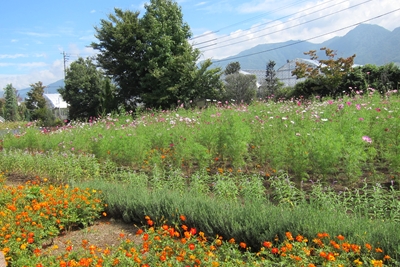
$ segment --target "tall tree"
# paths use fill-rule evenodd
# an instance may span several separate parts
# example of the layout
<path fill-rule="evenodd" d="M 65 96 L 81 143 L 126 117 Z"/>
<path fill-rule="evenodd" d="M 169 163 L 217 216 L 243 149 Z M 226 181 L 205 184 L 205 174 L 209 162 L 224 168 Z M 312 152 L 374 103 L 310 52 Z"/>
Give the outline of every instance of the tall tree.
<path fill-rule="evenodd" d="M 348 74 L 352 69 L 354 62 L 355 54 L 347 58 L 341 58 L 335 59 L 336 53 L 334 50 L 324 47 L 319 50 L 325 51 L 326 59 L 318 59 L 318 56 L 316 54 L 316 50 L 311 50 L 303 54 L 309 55 L 311 60 L 318 60 L 319 63 L 317 67 L 310 66 L 306 63 L 296 62 L 295 70 L 292 71 L 292 75 L 296 75 L 298 79 L 306 77 L 317 80 L 325 86 L 329 90 L 326 92 L 322 92 L 323 95 L 329 95 L 336 96 L 339 92 L 339 86 L 342 81 L 344 76 Z"/>
<path fill-rule="evenodd" d="M 46 109 L 46 101 L 43 95 L 45 86 L 43 85 L 41 81 L 38 82 L 30 85 L 31 89 L 27 94 L 26 105 L 26 107 L 30 113 L 32 120 L 36 120 L 45 119 L 39 114 L 43 114 L 43 111 L 39 111 L 42 109 Z"/>
<path fill-rule="evenodd" d="M 282 84 L 277 77 L 275 69 L 275 65 L 276 65 L 275 61 L 269 60 L 269 61 L 266 65 L 266 71 L 265 80 L 263 84 L 260 87 L 258 91 L 258 97 L 263 98 L 267 97 L 266 96 L 275 94 L 276 91 L 282 87 Z"/>
<path fill-rule="evenodd" d="M 17 90 L 11 85 L 13 84 L 8 84 L 5 88 L 5 119 L 11 121 L 18 121 L 19 118 L 18 113 Z"/>
<path fill-rule="evenodd" d="M 233 62 L 229 63 L 226 67 L 224 72 L 226 76 L 227 75 L 228 75 L 236 73 L 240 71 L 241 67 L 239 62 Z"/>
<path fill-rule="evenodd" d="M 77 61 L 72 62 L 66 73 L 65 83 L 65 87 L 58 90 L 64 99 L 69 105 L 69 116 L 72 120 L 78 118 L 85 119 L 91 116 L 97 116 L 100 112 L 104 111 L 103 109 L 106 105 L 106 97 L 111 98 L 113 95 L 113 84 L 105 82 L 107 79 L 103 74 L 96 66 L 90 58 L 84 59 L 80 57 Z M 107 106 L 107 110 L 112 108 Z"/>
<path fill-rule="evenodd" d="M 238 102 L 242 102 L 249 103 L 253 100 L 256 95 L 257 87 L 257 79 L 255 75 L 247 75 L 239 73 L 229 74 L 225 79 L 226 83 L 225 88 L 226 89 L 225 98 L 228 100 L 234 100 Z"/>
<path fill-rule="evenodd" d="M 101 20 L 100 27 L 95 27 L 98 43 L 92 43 L 92 47 L 99 51 L 97 59 L 101 67 L 105 70 L 106 74 L 112 76 L 118 86 L 120 99 L 128 108 L 135 108 L 135 102 L 142 101 L 148 107 L 154 107 L 169 108 L 181 100 L 197 98 L 203 93 L 196 88 L 195 81 L 204 82 L 205 78 L 199 79 L 199 74 L 206 74 L 210 81 L 215 81 L 214 77 L 221 77 L 219 72 L 210 73 L 198 68 L 196 63 L 200 55 L 199 50 L 193 49 L 187 40 L 192 36 L 189 27 L 183 20 L 181 9 L 174 0 L 151 0 L 149 4 L 145 4 L 145 14 L 139 19 L 139 12 L 126 11 L 116 8 L 113 14 L 108 15 L 108 20 Z M 217 82 L 214 87 L 221 86 Z"/>

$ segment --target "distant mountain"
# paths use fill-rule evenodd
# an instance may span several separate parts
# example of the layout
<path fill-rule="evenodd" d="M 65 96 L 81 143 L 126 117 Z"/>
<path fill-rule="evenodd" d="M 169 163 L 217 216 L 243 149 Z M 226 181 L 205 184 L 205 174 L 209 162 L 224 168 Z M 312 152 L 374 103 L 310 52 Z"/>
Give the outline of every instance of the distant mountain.
<path fill-rule="evenodd" d="M 348 57 L 356 53 L 355 64 L 363 65 L 367 64 L 382 65 L 392 62 L 400 64 L 400 53 L 398 53 L 398 49 L 400 42 L 400 27 L 390 31 L 378 25 L 365 24 L 361 24 L 341 37 L 335 37 L 319 44 L 297 41 L 293 40 L 285 42 L 258 45 L 231 57 L 225 58 L 223 62 L 216 62 L 212 66 L 219 66 L 223 68 L 232 61 L 237 61 L 241 64 L 241 69 L 246 70 L 257 69 L 262 70 L 266 68 L 266 63 L 270 60 L 276 61 L 276 69 L 285 64 L 288 60 L 292 60 L 296 58 L 309 58 L 303 53 L 311 50 L 315 50 L 319 51 L 320 48 L 326 47 L 337 51 L 337 57 Z M 251 56 L 235 59 L 235 57 L 244 56 L 250 54 L 256 54 Z M 322 58 L 325 57 L 322 50 L 318 55 Z"/>
<path fill-rule="evenodd" d="M 64 80 L 62 79 L 45 86 L 44 93 L 48 94 L 57 93 L 59 92 L 57 91 L 60 87 L 64 87 Z M 27 95 L 27 93 L 31 90 L 30 86 L 29 88 L 21 89 L 22 90 L 17 90 L 17 93 L 18 97 L 22 99 L 23 102 L 26 99 Z M 4 91 L 0 91 L 0 97 L 3 97 Z"/>

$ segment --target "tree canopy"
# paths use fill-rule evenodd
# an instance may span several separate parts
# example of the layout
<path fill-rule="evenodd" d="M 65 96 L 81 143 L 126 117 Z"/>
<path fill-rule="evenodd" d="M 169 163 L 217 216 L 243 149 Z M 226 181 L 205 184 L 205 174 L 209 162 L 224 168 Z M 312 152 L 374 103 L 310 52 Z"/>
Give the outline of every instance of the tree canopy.
<path fill-rule="evenodd" d="M 344 76 L 351 72 L 354 62 L 355 54 L 347 58 L 342 58 L 342 57 L 335 59 L 336 53 L 334 50 L 324 47 L 319 50 L 325 51 L 326 59 L 318 59 L 318 56 L 316 54 L 316 50 L 311 50 L 303 54 L 309 55 L 311 60 L 318 60 L 318 67 L 312 67 L 305 63 L 300 62 L 296 62 L 296 67 L 292 74 L 297 76 L 297 78 L 302 78 L 306 77 L 309 78 L 314 79 L 316 83 L 320 84 L 324 90 L 319 93 L 322 95 L 330 95 L 335 96 L 339 91 L 339 86 L 342 82 Z"/>
<path fill-rule="evenodd" d="M 255 75 L 247 75 L 239 73 L 234 73 L 229 75 L 225 77 L 226 85 L 225 84 L 226 91 L 225 96 L 227 100 L 234 100 L 240 102 L 250 103 L 256 95 L 257 87 L 257 79 Z"/>
<path fill-rule="evenodd" d="M 27 94 L 26 105 L 27 110 L 28 110 L 30 115 L 30 119 L 35 120 L 45 119 L 42 116 L 48 113 L 45 111 L 46 107 L 46 101 L 43 95 L 45 86 L 40 81 L 38 82 L 30 85 L 31 89 Z"/>
<path fill-rule="evenodd" d="M 72 62 L 69 69 L 67 69 L 65 81 L 65 87 L 59 90 L 59 91 L 63 98 L 69 105 L 69 116 L 71 119 L 82 118 L 86 119 L 91 116 L 96 116 L 102 112 L 108 112 L 116 107 L 113 104 L 114 95 L 113 92 L 115 87 L 103 74 L 96 66 L 90 58 L 85 59 L 80 58 L 76 61 Z"/>
<path fill-rule="evenodd" d="M 8 84 L 5 88 L 5 119 L 11 121 L 17 121 L 19 118 L 18 109 L 17 94 L 16 89 L 11 85 L 13 84 Z"/>
<path fill-rule="evenodd" d="M 175 105 L 179 100 L 184 102 L 204 97 L 204 92 L 200 85 L 205 84 L 210 88 L 205 91 L 212 93 L 222 90 L 222 85 L 219 79 L 222 71 L 218 70 L 203 69 L 210 66 L 209 62 L 205 62 L 203 66 L 197 67 L 196 63 L 200 55 L 199 50 L 193 49 L 187 40 L 192 36 L 188 24 L 184 22 L 181 9 L 175 1 L 167 0 L 151 0 L 149 4 L 145 4 L 145 14 L 139 18 L 140 12 L 124 11 L 115 7 L 114 14 L 108 14 L 108 20 L 102 19 L 99 27 L 95 27 L 98 43 L 92 43 L 92 47 L 100 52 L 97 57 L 98 64 L 104 69 L 106 74 L 111 76 L 118 87 L 119 101 L 129 108 L 134 108 L 137 102 L 143 102 L 147 107 L 168 108 Z"/>
<path fill-rule="evenodd" d="M 233 74 L 239 72 L 241 68 L 240 63 L 236 61 L 237 62 L 232 62 L 227 65 L 224 72 L 226 76 L 227 75 Z"/>

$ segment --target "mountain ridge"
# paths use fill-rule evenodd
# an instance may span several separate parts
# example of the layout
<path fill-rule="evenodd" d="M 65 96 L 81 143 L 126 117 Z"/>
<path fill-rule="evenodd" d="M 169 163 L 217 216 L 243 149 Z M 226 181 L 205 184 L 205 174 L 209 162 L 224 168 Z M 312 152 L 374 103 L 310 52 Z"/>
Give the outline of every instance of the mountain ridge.
<path fill-rule="evenodd" d="M 397 52 L 400 41 L 400 27 L 396 28 L 392 31 L 375 24 L 360 24 L 343 36 L 337 36 L 325 41 L 321 43 L 314 43 L 298 40 L 293 40 L 277 43 L 261 44 L 249 49 L 242 51 L 236 55 L 222 59 L 214 60 L 213 66 L 225 68 L 228 63 L 236 61 L 239 62 L 242 70 L 251 69 L 265 69 L 266 65 L 269 60 L 273 60 L 276 64 L 276 69 L 285 64 L 288 60 L 292 60 L 296 58 L 309 58 L 303 53 L 312 50 L 318 50 L 317 54 L 320 58 L 324 58 L 323 51 L 318 51 L 323 47 L 329 48 L 337 52 L 337 57 L 349 57 L 356 53 L 354 64 L 366 65 L 364 64 L 383 65 L 392 62 L 400 64 L 400 56 Z M 252 56 L 243 57 L 250 54 Z"/>

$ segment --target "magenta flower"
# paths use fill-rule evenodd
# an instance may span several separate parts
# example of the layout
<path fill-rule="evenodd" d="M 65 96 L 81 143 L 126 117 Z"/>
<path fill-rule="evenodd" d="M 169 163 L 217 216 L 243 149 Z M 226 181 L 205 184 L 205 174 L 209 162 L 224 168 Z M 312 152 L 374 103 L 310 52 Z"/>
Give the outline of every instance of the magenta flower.
<path fill-rule="evenodd" d="M 361 105 L 359 104 L 356 105 L 357 110 L 360 110 L 361 109 Z"/>
<path fill-rule="evenodd" d="M 372 143 L 372 139 L 371 138 L 367 136 L 363 136 L 362 139 L 364 141 L 368 143 Z"/>

